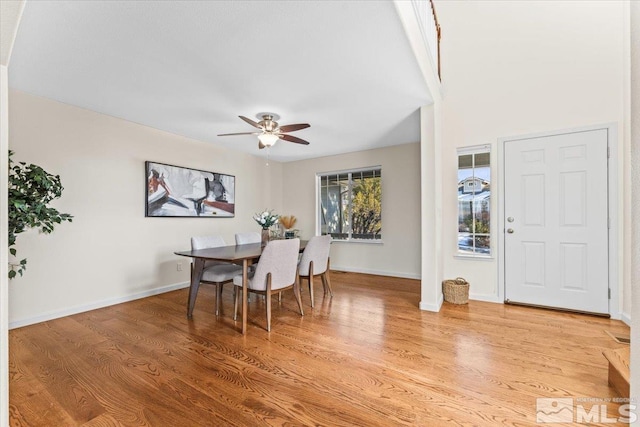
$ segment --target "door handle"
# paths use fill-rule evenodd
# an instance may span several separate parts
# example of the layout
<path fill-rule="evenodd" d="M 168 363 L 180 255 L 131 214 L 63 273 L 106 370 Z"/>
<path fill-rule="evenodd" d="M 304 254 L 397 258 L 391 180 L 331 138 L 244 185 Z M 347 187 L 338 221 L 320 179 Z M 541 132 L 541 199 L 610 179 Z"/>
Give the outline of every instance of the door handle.
<path fill-rule="evenodd" d="M 514 230 L 512 228 L 508 228 L 507 231 L 507 233 L 512 234 L 514 233 Z"/>

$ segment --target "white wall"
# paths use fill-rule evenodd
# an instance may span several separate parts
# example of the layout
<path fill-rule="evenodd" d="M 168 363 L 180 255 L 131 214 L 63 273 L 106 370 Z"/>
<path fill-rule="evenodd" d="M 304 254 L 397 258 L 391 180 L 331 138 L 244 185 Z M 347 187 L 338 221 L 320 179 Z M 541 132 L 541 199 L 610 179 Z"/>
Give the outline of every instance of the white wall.
<path fill-rule="evenodd" d="M 630 115 L 631 151 L 630 161 L 632 166 L 631 178 L 632 182 L 632 210 L 631 214 L 633 218 L 640 218 L 640 2 L 631 2 L 630 67 Z M 631 348 L 631 396 L 635 398 L 635 402 L 640 408 L 640 348 L 637 344 L 640 340 L 640 223 L 637 220 L 633 221 L 630 235 L 632 243 L 631 288 L 632 299 L 631 318 L 632 322 L 631 337 L 634 344 Z M 640 419 L 633 425 L 640 426 Z"/>
<path fill-rule="evenodd" d="M 50 236 L 31 231 L 19 235 L 17 241 L 18 257 L 29 259 L 24 277 L 12 280 L 9 287 L 10 323 L 15 327 L 168 289 L 189 280 L 189 259 L 176 256 L 173 251 L 189 249 L 191 236 L 220 232 L 228 243 L 234 242 L 234 232 L 260 230 L 250 216 L 266 207 L 281 209 L 282 165 L 272 160 L 267 168 L 263 159 L 160 131 L 112 117 L 11 90 L 9 102 L 11 132 L 9 146 L 15 151 L 14 160 L 38 164 L 48 171 L 60 175 L 65 188 L 62 198 L 53 203 L 59 210 L 74 215 L 74 222 L 61 224 Z M 144 218 L 145 184 L 145 160 L 236 175 L 236 217 L 232 219 L 176 218 Z M 183 262 L 184 270 L 177 272 L 177 262 Z"/>
<path fill-rule="evenodd" d="M 283 215 L 295 215 L 298 219 L 296 226 L 304 239 L 315 235 L 316 201 L 316 173 L 382 165 L 382 244 L 334 242 L 331 251 L 331 264 L 333 269 L 403 277 L 420 278 L 420 144 L 414 143 L 341 155 L 287 163 L 283 164 Z"/>
<path fill-rule="evenodd" d="M 8 253 L 6 249 L 8 245 L 8 211 L 7 207 L 8 187 L 8 149 L 9 145 L 8 86 L 8 68 L 17 31 L 25 4 L 24 0 L 18 1 L 6 1 L 0 2 L 0 208 L 0 262 L 0 426 L 7 426 L 9 422 L 9 399 L 8 386 L 9 380 L 8 339 L 9 317 L 8 290 Z"/>
<path fill-rule="evenodd" d="M 443 124 L 443 231 L 444 277 L 465 276 L 471 283 L 471 298 L 497 300 L 498 292 L 497 260 L 485 261 L 461 260 L 454 257 L 457 250 L 456 148 L 480 144 L 492 144 L 495 162 L 498 138 L 614 122 L 621 126 L 623 118 L 624 32 L 624 6 L 622 2 L 573 1 L 527 2 L 484 1 L 480 2 L 437 2 L 437 9 L 443 30 L 442 46 Z M 630 146 L 619 131 L 619 178 L 620 192 L 630 193 L 621 176 Z M 492 187 L 499 188 L 496 179 L 499 166 L 494 163 Z M 498 201 L 494 196 L 491 211 L 497 213 Z M 619 205 L 621 225 L 624 211 L 621 198 Z M 501 233 L 494 232 L 494 243 Z M 491 226 L 496 230 L 495 214 Z"/>
<path fill-rule="evenodd" d="M 8 211 L 7 206 L 8 186 L 8 74 L 6 65 L 0 65 L 0 193 L 0 206 L 2 206 L 0 214 L 0 245 L 1 249 L 0 254 L 0 426 L 8 425 L 9 404 L 8 389 L 8 337 L 9 315 L 8 292 L 8 251 L 4 248 L 8 247 Z"/>

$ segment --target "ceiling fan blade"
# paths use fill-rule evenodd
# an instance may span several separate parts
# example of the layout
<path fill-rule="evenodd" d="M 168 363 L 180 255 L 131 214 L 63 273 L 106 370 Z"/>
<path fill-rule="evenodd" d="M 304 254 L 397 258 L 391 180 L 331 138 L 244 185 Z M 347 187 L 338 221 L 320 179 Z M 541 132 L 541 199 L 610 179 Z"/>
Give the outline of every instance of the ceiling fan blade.
<path fill-rule="evenodd" d="M 256 135 L 261 133 L 259 132 L 244 132 L 240 133 L 232 133 L 222 134 L 218 134 L 218 136 L 224 136 L 241 135 Z"/>
<path fill-rule="evenodd" d="M 263 149 L 267 146 L 265 145 L 260 141 L 259 142 L 258 146 L 260 150 L 261 149 Z"/>
<path fill-rule="evenodd" d="M 303 124 L 295 124 L 280 126 L 280 131 L 283 132 L 291 132 L 307 128 L 311 127 L 309 126 L 311 125 L 305 123 Z"/>
<path fill-rule="evenodd" d="M 307 145 L 309 145 L 309 142 L 291 135 L 281 134 L 283 135 L 279 135 L 280 139 L 285 140 L 291 142 Z"/>
<path fill-rule="evenodd" d="M 254 121 L 248 118 L 243 116 L 239 116 L 239 118 L 240 118 L 246 122 L 254 127 L 259 128 L 257 129 L 262 129 L 257 122 Z"/>

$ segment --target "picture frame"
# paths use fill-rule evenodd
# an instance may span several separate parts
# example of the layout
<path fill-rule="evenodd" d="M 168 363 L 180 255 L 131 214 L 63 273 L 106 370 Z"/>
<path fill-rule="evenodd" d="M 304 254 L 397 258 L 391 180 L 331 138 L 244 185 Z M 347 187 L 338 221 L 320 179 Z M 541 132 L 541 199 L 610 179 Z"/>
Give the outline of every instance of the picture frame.
<path fill-rule="evenodd" d="M 235 217 L 235 176 L 221 173 L 190 168 L 149 161 L 145 161 L 145 217 L 187 217 L 210 218 L 222 217 L 231 218 Z"/>

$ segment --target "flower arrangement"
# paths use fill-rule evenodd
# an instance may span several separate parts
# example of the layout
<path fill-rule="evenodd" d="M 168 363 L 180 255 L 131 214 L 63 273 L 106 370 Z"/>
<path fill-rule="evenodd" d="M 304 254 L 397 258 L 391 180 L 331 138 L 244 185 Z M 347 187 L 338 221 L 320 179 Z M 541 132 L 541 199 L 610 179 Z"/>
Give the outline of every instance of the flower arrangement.
<path fill-rule="evenodd" d="M 292 216 L 281 216 L 279 219 L 280 225 L 281 223 L 283 227 L 288 230 L 293 228 L 297 220 L 296 216 L 290 215 Z"/>
<path fill-rule="evenodd" d="M 279 215 L 272 212 L 272 210 L 265 210 L 260 213 L 256 213 L 252 218 L 261 226 L 263 230 L 267 229 L 278 222 Z"/>

